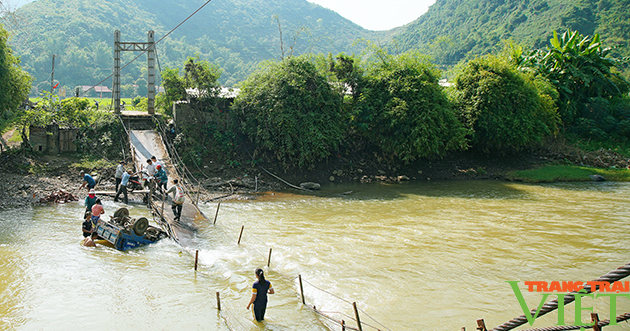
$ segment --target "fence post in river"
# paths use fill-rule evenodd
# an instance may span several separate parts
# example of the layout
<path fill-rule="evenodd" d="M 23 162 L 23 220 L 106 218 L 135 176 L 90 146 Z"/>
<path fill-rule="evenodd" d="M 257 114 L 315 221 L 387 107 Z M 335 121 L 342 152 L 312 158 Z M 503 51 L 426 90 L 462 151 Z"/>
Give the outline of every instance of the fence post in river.
<path fill-rule="evenodd" d="M 216 224 L 218 214 L 220 206 L 220 203 L 222 202 L 219 201 L 216 211 L 214 220 L 213 224 Z"/>
<path fill-rule="evenodd" d="M 244 228 L 244 224 L 241 228 L 238 240 L 237 245 L 240 245 L 241 238 L 243 233 Z"/>
<path fill-rule="evenodd" d="M 270 248 L 269 253 L 267 267 L 271 266 L 270 265 L 270 261 L 272 252 L 272 248 Z"/>
<path fill-rule="evenodd" d="M 353 306 L 356 319 L 359 331 L 363 331 L 359 316 L 357 307 L 356 302 L 353 302 Z"/>
<path fill-rule="evenodd" d="M 601 331 L 602 327 L 601 327 L 598 325 L 599 321 L 600 321 L 597 313 L 591 313 L 592 322 L 594 322 L 593 327 L 593 331 Z M 612 318 L 616 318 L 613 316 L 611 318 L 612 321 Z"/>
<path fill-rule="evenodd" d="M 217 290 L 216 294 L 217 300 L 217 307 L 218 311 L 221 311 L 220 295 L 220 294 Z"/>
<path fill-rule="evenodd" d="M 300 290 L 302 302 L 305 306 L 304 292 L 303 289 L 302 278 L 300 274 L 298 275 Z"/>
<path fill-rule="evenodd" d="M 477 322 L 477 330 L 480 331 L 487 331 L 487 329 L 485 323 L 483 319 L 478 319 Z"/>
<path fill-rule="evenodd" d="M 194 270 L 197 271 L 198 267 L 198 257 L 199 253 L 198 255 L 199 251 L 197 250 L 196 249 L 195 258 Z"/>

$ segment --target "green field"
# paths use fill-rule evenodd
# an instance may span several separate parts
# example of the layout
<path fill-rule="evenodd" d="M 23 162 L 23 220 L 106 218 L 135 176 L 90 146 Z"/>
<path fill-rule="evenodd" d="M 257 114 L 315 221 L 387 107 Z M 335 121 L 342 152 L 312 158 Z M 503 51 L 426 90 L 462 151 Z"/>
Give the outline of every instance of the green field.
<path fill-rule="evenodd" d="M 83 97 L 81 98 L 90 100 L 91 105 L 92 103 L 93 105 L 95 101 L 99 103 L 99 108 L 104 107 L 110 107 L 112 104 L 112 98 L 87 97 Z M 124 100 L 125 104 L 125 110 L 142 110 L 140 109 L 135 109 L 132 105 L 132 98 L 121 98 L 121 105 Z M 33 97 L 29 98 L 30 101 L 36 103 L 38 102 L 42 99 L 38 97 L 34 98 Z"/>

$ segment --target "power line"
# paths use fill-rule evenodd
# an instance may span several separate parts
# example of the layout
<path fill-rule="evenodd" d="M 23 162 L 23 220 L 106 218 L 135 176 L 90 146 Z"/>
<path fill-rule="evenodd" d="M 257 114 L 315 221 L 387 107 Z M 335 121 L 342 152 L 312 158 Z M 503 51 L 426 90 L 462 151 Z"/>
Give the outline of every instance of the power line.
<path fill-rule="evenodd" d="M 153 43 L 153 47 L 155 50 L 155 46 L 168 36 L 193 16 L 209 3 L 213 0 L 208 0 L 196 10 L 167 33 L 161 38 L 157 41 Z M 117 72 L 114 72 L 104 79 L 97 83 L 87 90 L 80 94 L 81 95 L 91 90 L 116 74 L 121 72 L 125 68 L 147 52 L 150 47 L 143 51 L 137 56 L 129 62 L 117 70 Z"/>

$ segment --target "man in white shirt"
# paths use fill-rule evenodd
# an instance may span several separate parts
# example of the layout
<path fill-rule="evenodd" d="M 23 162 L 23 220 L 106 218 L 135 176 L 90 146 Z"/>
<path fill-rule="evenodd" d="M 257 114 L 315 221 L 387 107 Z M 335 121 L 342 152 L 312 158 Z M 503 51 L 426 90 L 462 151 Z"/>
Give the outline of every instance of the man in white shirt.
<path fill-rule="evenodd" d="M 115 191 L 118 192 L 118 189 L 122 179 L 123 173 L 127 172 L 126 171 L 124 167 L 126 163 L 123 161 L 122 160 L 118 166 L 117 166 L 115 174 L 115 179 L 116 185 L 115 183 L 116 188 Z"/>
<path fill-rule="evenodd" d="M 154 165 L 151 159 L 147 159 L 147 167 L 146 165 L 147 174 L 152 177 L 155 176 L 156 172 L 157 172 L 156 167 L 155 163 Z"/>
<path fill-rule="evenodd" d="M 153 164 L 157 167 L 159 164 L 162 167 L 164 167 L 162 163 L 160 161 L 159 162 L 155 156 L 152 156 L 151 159 Z"/>

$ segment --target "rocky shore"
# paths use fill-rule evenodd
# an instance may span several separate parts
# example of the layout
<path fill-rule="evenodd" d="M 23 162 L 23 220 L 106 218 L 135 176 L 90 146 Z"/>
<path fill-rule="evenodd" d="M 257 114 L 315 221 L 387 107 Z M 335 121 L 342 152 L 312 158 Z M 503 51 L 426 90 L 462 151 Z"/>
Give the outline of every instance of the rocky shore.
<path fill-rule="evenodd" d="M 196 191 L 200 188 L 199 202 L 252 199 L 256 197 L 256 193 L 292 189 L 299 189 L 299 185 L 312 188 L 320 184 L 333 183 L 363 183 L 382 182 L 395 183 L 413 180 L 418 181 L 472 179 L 505 179 L 507 171 L 529 169 L 546 164 L 568 164 L 606 168 L 628 168 L 630 161 L 622 155 L 613 151 L 603 149 L 587 153 L 565 145 L 548 145 L 543 149 L 509 156 L 491 157 L 469 153 L 432 160 L 428 160 L 406 165 L 390 165 L 378 160 L 346 160 L 340 158 L 334 162 L 326 162 L 325 166 L 307 171 L 297 172 L 288 172 L 276 169 L 252 168 L 231 168 L 220 166 L 196 173 L 195 185 L 189 185 L 196 196 Z M 83 199 L 86 192 L 78 194 L 81 181 L 78 172 L 77 159 L 71 156 L 61 157 L 21 156 L 16 154 L 8 155 L 4 152 L 0 166 L 0 189 L 3 193 L 0 197 L 0 209 L 11 208 L 40 203 L 40 199 L 47 197 L 59 190 L 64 190 Z M 92 174 L 105 174 L 106 178 L 98 182 L 97 191 L 114 191 L 114 181 L 111 177 L 112 169 L 83 169 Z"/>

